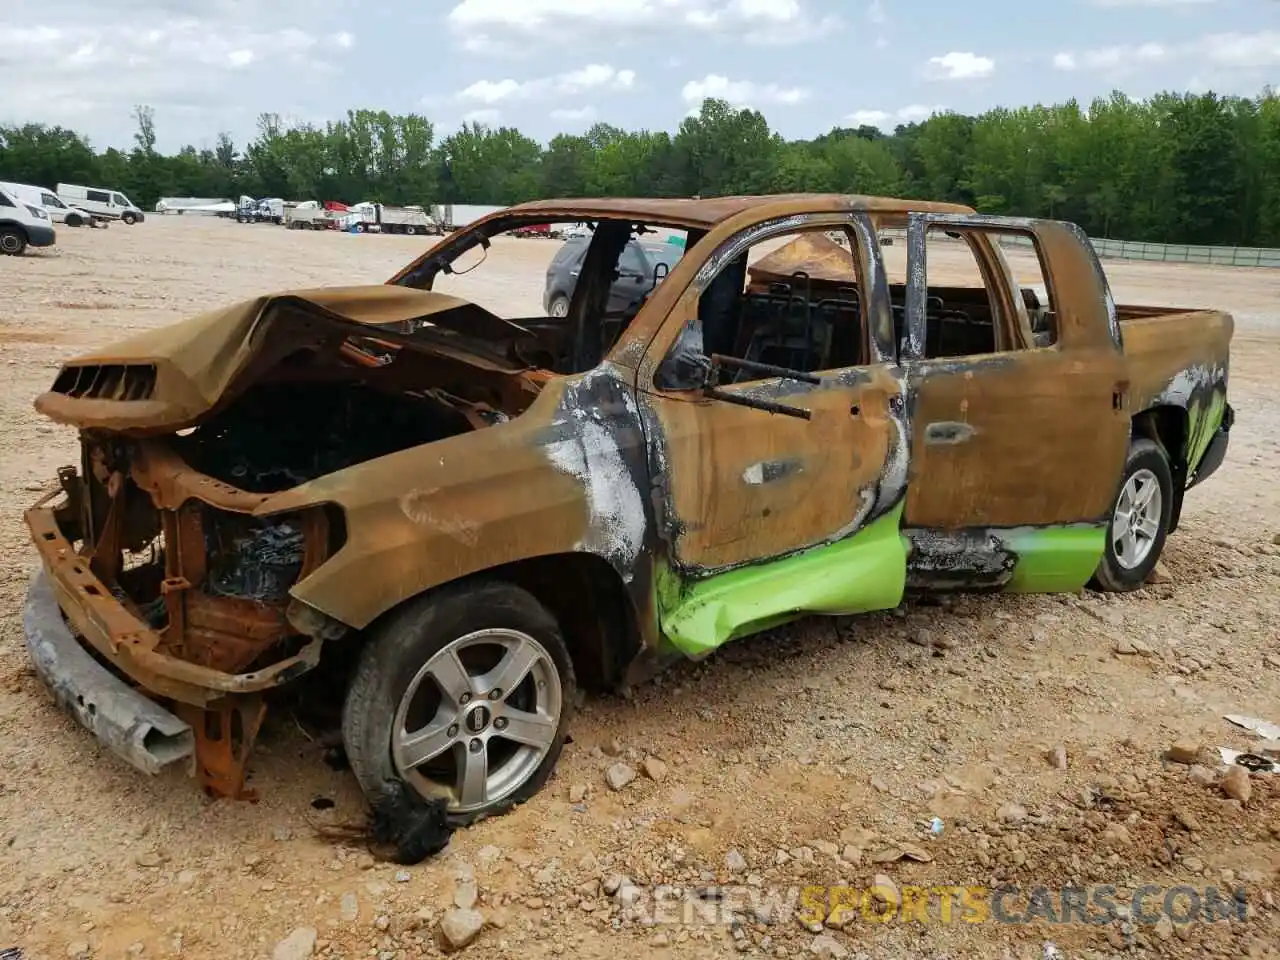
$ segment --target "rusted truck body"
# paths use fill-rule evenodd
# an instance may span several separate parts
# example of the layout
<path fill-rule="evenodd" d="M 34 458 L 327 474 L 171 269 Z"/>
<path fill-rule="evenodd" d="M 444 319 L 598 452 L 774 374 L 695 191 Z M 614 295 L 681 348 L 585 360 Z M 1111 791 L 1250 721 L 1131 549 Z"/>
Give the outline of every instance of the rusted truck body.
<path fill-rule="evenodd" d="M 808 614 L 847 615 L 896 607 L 910 591 L 1122 591 L 1141 587 L 1178 520 L 1184 492 L 1223 462 L 1233 414 L 1225 396 L 1233 319 L 1223 312 L 1116 305 L 1089 241 L 1070 223 L 981 216 L 961 206 L 864 197 L 791 195 L 693 200 L 546 200 L 495 212 L 442 241 L 382 285 L 293 291 L 219 309 L 66 362 L 36 409 L 82 433 L 82 459 L 25 516 L 43 563 L 31 586 L 25 618 L 32 659 L 59 700 L 118 753 L 144 771 L 186 762 L 211 792 L 245 796 L 244 765 L 270 693 L 340 652 L 355 652 L 342 724 L 349 759 L 371 803 L 437 813 L 454 826 L 505 809 L 539 789 L 559 756 L 577 688 L 636 684 L 675 657 L 703 657 L 726 642 Z M 595 230 L 568 316 L 506 319 L 431 287 L 460 258 L 485 253 L 498 233 L 561 222 L 592 222 Z M 619 254 L 643 226 L 687 230 L 687 253 L 615 329 L 601 321 Z M 930 284 L 926 238 L 940 230 L 972 253 L 985 281 L 977 290 Z M 1011 234 L 1036 250 L 1051 304 L 1015 283 L 1000 238 Z M 890 281 L 878 233 L 905 230 L 905 280 Z M 796 234 L 795 242 L 751 266 L 746 251 L 765 240 Z"/>

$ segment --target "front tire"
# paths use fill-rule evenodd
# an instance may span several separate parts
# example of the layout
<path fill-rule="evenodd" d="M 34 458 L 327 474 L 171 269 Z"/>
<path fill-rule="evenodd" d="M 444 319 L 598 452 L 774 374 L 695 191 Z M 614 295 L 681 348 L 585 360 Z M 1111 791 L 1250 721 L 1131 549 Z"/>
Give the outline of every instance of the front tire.
<path fill-rule="evenodd" d="M 557 621 L 529 592 L 504 582 L 441 589 L 411 602 L 379 626 L 362 653 L 343 708 L 343 734 L 350 765 L 378 820 L 394 810 L 393 832 L 415 834 L 418 822 L 442 815 L 450 830 L 504 812 L 528 799 L 543 786 L 558 761 L 567 733 L 576 686 L 572 664 Z"/>
<path fill-rule="evenodd" d="M 2 227 L 0 231 L 0 254 L 15 256 L 21 255 L 25 250 L 28 242 L 25 234 L 20 228 L 12 227 Z"/>
<path fill-rule="evenodd" d="M 64 221 L 65 225 L 70 228 L 77 228 L 83 225 L 82 218 L 76 214 L 69 214 Z"/>
<path fill-rule="evenodd" d="M 570 303 L 569 299 L 562 294 L 557 294 L 552 299 L 549 306 L 549 313 L 552 318 L 564 318 L 568 316 Z"/>
<path fill-rule="evenodd" d="M 1142 587 L 1159 560 L 1168 534 L 1174 499 L 1173 481 L 1167 453 L 1161 445 L 1152 440 L 1143 438 L 1132 441 L 1107 529 L 1104 553 L 1090 585 L 1096 589 L 1108 592 L 1128 592 Z"/>
<path fill-rule="evenodd" d="M 132 212 L 124 213 L 121 218 L 124 223 L 131 226 L 136 223 L 136 216 Z"/>

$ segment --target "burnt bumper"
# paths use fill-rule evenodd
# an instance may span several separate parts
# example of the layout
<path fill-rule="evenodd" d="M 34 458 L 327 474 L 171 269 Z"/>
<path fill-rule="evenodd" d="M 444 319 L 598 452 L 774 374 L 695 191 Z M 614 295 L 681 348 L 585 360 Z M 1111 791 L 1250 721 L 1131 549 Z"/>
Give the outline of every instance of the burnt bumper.
<path fill-rule="evenodd" d="M 1234 422 L 1234 409 L 1227 403 L 1223 412 L 1222 420 L 1200 461 L 1191 480 L 1188 484 L 1188 488 L 1193 487 L 1211 476 L 1221 465 L 1225 458 L 1229 442 L 1229 434 Z"/>
<path fill-rule="evenodd" d="M 312 669 L 319 661 L 322 641 L 316 638 L 291 657 L 252 672 L 238 674 L 225 672 L 174 657 L 162 651 L 160 635 L 123 605 L 92 571 L 89 563 L 78 554 L 59 528 L 54 510 L 44 504 L 58 496 L 61 491 L 53 490 L 26 512 L 25 519 L 41 558 L 52 597 L 77 635 L 113 666 L 155 696 L 204 708 L 229 695 L 259 693 L 279 686 Z"/>
<path fill-rule="evenodd" d="M 57 703 L 116 754 L 141 771 L 154 775 L 175 763 L 192 761 L 195 748 L 194 733 L 189 725 L 133 689 L 91 657 L 75 637 L 64 620 L 48 574 L 42 569 L 32 578 L 24 609 L 24 627 L 28 651 L 37 674 L 51 691 Z"/>

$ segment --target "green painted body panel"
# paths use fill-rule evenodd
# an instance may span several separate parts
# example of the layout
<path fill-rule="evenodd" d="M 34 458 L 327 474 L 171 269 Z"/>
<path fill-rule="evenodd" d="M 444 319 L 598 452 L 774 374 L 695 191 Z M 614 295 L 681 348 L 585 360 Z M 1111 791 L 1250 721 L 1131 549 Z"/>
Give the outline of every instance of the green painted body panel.
<path fill-rule="evenodd" d="M 1194 473 L 1214 436 L 1221 424 L 1225 409 L 1225 393 L 1221 391 L 1214 391 L 1207 405 L 1202 405 L 1197 398 L 1188 409 L 1188 434 L 1187 465 L 1189 473 Z"/>
<path fill-rule="evenodd" d="M 1075 592 L 1086 585 L 1102 559 L 1106 545 L 1107 525 L 1085 525 L 1081 524 L 1010 531 L 1003 535 L 1005 545 L 1017 558 L 1011 579 L 1003 592 L 1022 593 Z"/>
<path fill-rule="evenodd" d="M 704 656 L 725 643 L 811 614 L 847 615 L 894 608 L 901 602 L 905 588 L 908 543 L 899 530 L 903 506 L 901 501 L 894 509 L 845 539 L 767 563 L 740 568 L 700 580 L 682 581 L 671 569 L 661 567 L 656 579 L 660 629 L 669 644 L 684 655 L 695 658 Z"/>

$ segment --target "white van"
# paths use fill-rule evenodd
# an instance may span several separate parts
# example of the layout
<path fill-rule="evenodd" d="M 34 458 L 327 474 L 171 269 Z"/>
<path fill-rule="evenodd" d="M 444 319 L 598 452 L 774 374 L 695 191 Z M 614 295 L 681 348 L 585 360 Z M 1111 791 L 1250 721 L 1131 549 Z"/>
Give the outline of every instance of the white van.
<path fill-rule="evenodd" d="M 86 225 L 94 227 L 107 225 L 107 221 L 94 216 L 86 210 L 66 204 L 50 190 L 35 185 L 4 182 L 0 182 L 0 188 L 25 202 L 41 206 L 49 213 L 52 222 L 61 223 L 73 228 Z"/>
<path fill-rule="evenodd" d="M 110 189 L 59 183 L 56 190 L 57 195 L 68 204 L 82 208 L 100 217 L 122 220 L 126 225 L 141 222 L 145 219 L 143 212 L 121 192 Z"/>
<path fill-rule="evenodd" d="M 56 234 L 49 215 L 42 207 L 27 203 L 0 187 L 0 254 L 17 256 L 22 254 L 28 245 L 36 247 L 52 246 L 56 240 Z"/>

